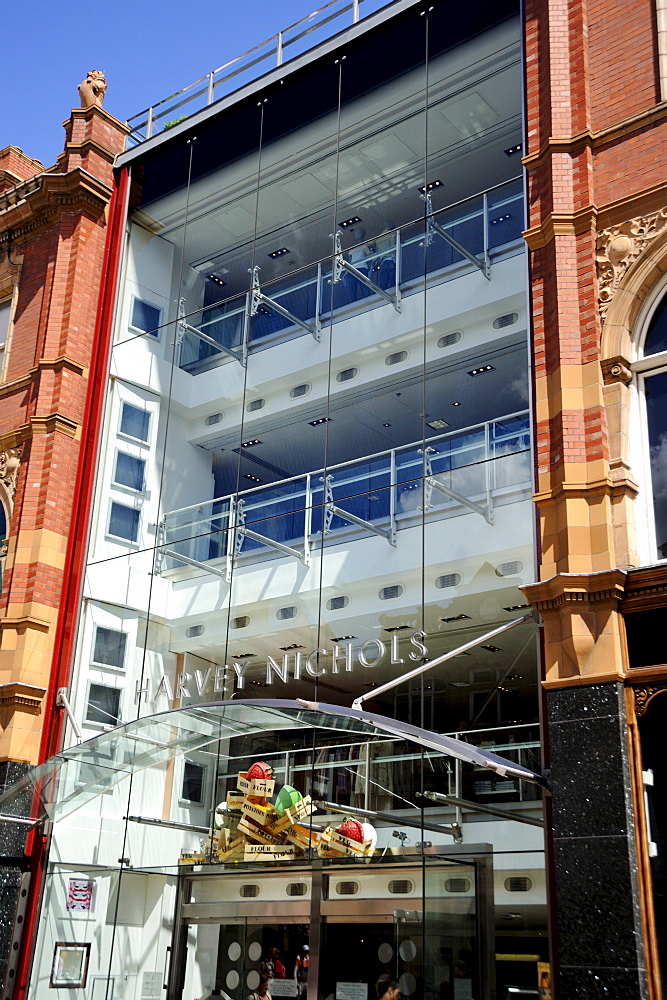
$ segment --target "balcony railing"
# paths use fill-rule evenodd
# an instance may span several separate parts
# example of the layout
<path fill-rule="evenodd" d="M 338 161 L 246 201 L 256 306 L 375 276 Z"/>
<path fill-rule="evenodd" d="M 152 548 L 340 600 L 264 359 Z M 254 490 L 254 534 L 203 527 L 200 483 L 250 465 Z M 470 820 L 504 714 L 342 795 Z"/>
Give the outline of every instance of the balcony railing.
<path fill-rule="evenodd" d="M 161 527 L 161 571 L 191 565 L 230 580 L 234 560 L 241 556 L 273 550 L 309 565 L 312 540 L 321 533 L 334 540 L 351 531 L 362 537 L 374 533 L 394 546 L 397 531 L 424 510 L 442 518 L 453 512 L 471 511 L 492 524 L 495 500 L 504 493 L 511 493 L 530 484 L 528 412 L 518 412 L 439 436 L 246 491 L 240 495 L 225 496 L 167 513 Z"/>
<path fill-rule="evenodd" d="M 344 251 L 340 250 L 327 260 L 318 262 L 262 285 L 257 267 L 254 271 L 249 291 L 188 314 L 188 303 L 181 300 L 181 343 L 180 366 L 193 373 L 230 357 L 245 365 L 249 351 L 277 339 L 309 334 L 319 340 L 322 325 L 384 301 L 400 311 L 402 297 L 422 287 L 425 276 L 432 282 L 446 279 L 462 265 L 476 267 L 490 278 L 492 253 L 497 249 L 520 240 L 523 223 L 523 199 L 521 181 L 514 180 L 495 187 Z"/>
<path fill-rule="evenodd" d="M 387 5 L 387 0 L 332 0 L 296 23 L 281 31 L 169 96 L 130 118 L 127 123 L 130 127 L 128 145 L 133 146 L 148 139 L 158 130 L 167 128 L 247 84 L 287 61 L 311 49 L 351 24 Z"/>

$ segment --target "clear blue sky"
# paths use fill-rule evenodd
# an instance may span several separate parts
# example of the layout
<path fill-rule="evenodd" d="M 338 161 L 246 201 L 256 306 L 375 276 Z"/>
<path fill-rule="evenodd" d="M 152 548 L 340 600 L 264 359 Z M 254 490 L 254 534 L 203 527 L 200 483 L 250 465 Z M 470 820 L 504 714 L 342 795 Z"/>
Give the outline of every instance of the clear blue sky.
<path fill-rule="evenodd" d="M 103 69 L 109 82 L 104 108 L 123 121 L 323 6 L 326 0 L 201 0 L 189 3 L 182 0 L 97 0 L 91 3 L 80 0 L 20 0 L 2 5 L 3 46 L 0 61 L 0 148 L 13 144 L 50 167 L 63 147 L 64 133 L 61 123 L 68 117 L 70 109 L 79 104 L 77 87 L 89 69 Z"/>

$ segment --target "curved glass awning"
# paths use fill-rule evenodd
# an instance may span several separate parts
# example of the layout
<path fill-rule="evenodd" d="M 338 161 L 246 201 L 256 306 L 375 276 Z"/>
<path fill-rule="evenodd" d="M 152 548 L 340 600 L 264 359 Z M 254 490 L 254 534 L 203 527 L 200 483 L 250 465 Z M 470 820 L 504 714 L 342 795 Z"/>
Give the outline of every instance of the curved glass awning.
<path fill-rule="evenodd" d="M 234 759 L 222 749 L 234 738 L 257 734 L 308 730 L 328 734 L 335 732 L 368 740 L 393 738 L 409 741 L 423 748 L 457 758 L 480 767 L 546 786 L 546 779 L 541 775 L 511 761 L 470 744 L 382 716 L 355 709 L 318 702 L 258 699 L 211 702 L 171 710 L 127 723 L 55 755 L 33 769 L 0 796 L 0 821 L 15 817 L 21 822 L 57 821 L 71 814 L 130 775 L 220 742 L 220 763 Z"/>

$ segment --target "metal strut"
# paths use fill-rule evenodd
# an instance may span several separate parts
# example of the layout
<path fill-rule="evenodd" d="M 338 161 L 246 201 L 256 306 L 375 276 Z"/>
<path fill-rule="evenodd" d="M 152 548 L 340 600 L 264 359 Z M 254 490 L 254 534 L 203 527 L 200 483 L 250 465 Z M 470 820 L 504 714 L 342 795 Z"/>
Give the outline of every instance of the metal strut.
<path fill-rule="evenodd" d="M 342 231 L 338 230 L 333 236 L 334 240 L 334 263 L 331 281 L 334 284 L 340 281 L 343 271 L 347 271 L 372 291 L 379 295 L 392 305 L 397 312 L 401 313 L 401 299 L 399 290 L 393 295 L 380 287 L 366 275 L 345 259 L 341 244 Z"/>
<path fill-rule="evenodd" d="M 182 297 L 179 301 L 179 318 L 178 326 L 180 329 L 180 340 L 177 334 L 177 342 L 181 344 L 184 331 L 186 331 L 197 337 L 201 341 L 215 348 L 217 352 L 223 353 L 237 361 L 245 368 L 247 361 L 247 338 L 245 330 L 241 352 L 239 353 L 223 345 L 187 322 L 182 318 L 185 313 L 185 301 Z"/>
<path fill-rule="evenodd" d="M 324 484 L 324 502 L 325 514 L 323 532 L 325 536 L 331 532 L 331 523 L 333 516 L 335 516 L 385 538 L 394 548 L 396 544 L 396 532 L 395 523 L 392 516 L 390 530 L 383 529 L 335 505 L 332 488 L 333 476 L 319 477 Z"/>
<path fill-rule="evenodd" d="M 77 745 L 81 744 L 83 739 L 81 730 L 73 713 L 67 694 L 67 688 L 63 687 L 58 689 L 56 697 L 56 706 L 64 709 L 76 738 Z"/>
<path fill-rule="evenodd" d="M 438 235 L 482 272 L 489 281 L 491 277 L 490 268 L 490 259 L 487 251 L 482 260 L 466 249 L 461 243 L 448 233 L 444 227 L 434 219 L 431 192 L 420 195 L 426 204 L 426 216 L 427 220 L 426 237 L 422 246 L 429 246 L 433 241 L 434 234 Z"/>
<path fill-rule="evenodd" d="M 218 576 L 227 582 L 227 577 L 226 573 L 208 564 L 190 557 L 181 554 L 167 547 L 162 547 L 160 550 L 163 556 L 167 556 L 186 565 L 200 569 L 205 572 Z"/>
<path fill-rule="evenodd" d="M 303 565 L 310 566 L 310 555 L 308 546 L 306 541 L 303 552 L 256 532 L 245 525 L 245 519 L 244 500 L 239 500 L 236 506 L 235 534 L 234 553 L 238 556 L 241 552 L 243 542 L 246 537 L 298 559 Z"/>
<path fill-rule="evenodd" d="M 428 446 L 425 450 L 419 449 L 419 453 L 424 455 L 425 477 L 426 488 L 425 493 L 425 509 L 429 509 L 432 490 L 435 490 L 466 507 L 472 511 L 481 515 L 489 524 L 493 524 L 492 494 L 487 488 L 487 501 L 486 505 L 479 504 L 446 486 L 433 476 L 430 454 L 436 450 Z"/>
<path fill-rule="evenodd" d="M 312 335 L 316 341 L 320 342 L 320 329 L 319 318 L 316 318 L 315 324 L 310 324 L 301 319 L 279 303 L 267 296 L 261 290 L 259 275 L 260 265 L 255 265 L 250 271 L 252 276 L 251 295 L 249 313 L 251 317 L 256 315 L 261 305 L 268 308 L 282 316 L 291 323 L 300 327 Z"/>

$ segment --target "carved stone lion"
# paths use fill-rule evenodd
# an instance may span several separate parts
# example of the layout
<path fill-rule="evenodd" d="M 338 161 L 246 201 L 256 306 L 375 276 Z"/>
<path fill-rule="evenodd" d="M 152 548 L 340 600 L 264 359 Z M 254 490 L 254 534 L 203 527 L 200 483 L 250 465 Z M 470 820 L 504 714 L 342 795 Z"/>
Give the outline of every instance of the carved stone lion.
<path fill-rule="evenodd" d="M 81 108 L 87 108 L 95 105 L 102 107 L 105 93 L 107 88 L 107 84 L 104 72 L 96 70 L 88 71 L 86 79 L 78 86 L 81 102 Z"/>

